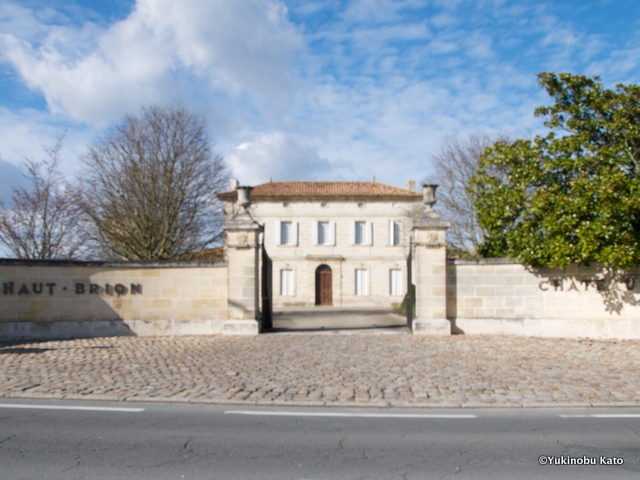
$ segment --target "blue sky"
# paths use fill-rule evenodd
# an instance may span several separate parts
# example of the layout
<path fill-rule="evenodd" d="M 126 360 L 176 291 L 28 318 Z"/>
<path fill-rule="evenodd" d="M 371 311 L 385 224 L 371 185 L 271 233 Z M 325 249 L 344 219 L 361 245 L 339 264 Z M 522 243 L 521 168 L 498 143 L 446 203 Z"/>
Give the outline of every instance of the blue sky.
<path fill-rule="evenodd" d="M 136 113 L 142 105 L 180 102 L 207 117 L 217 151 L 226 158 L 234 176 L 244 184 L 296 179 L 369 180 L 374 174 L 380 182 L 403 186 L 411 179 L 420 180 L 430 173 L 430 159 L 448 135 L 478 133 L 530 136 L 541 131 L 541 121 L 533 117 L 534 108 L 549 101 L 538 87 L 535 74 L 546 71 L 600 75 L 604 84 L 640 83 L 640 1 L 593 1 L 335 0 L 136 0 L 93 1 L 87 0 L 0 0 L 0 197 L 7 199 L 8 186 L 20 183 L 17 167 L 23 157 L 39 158 L 61 132 L 67 131 L 63 153 L 65 174 L 74 175 L 87 145 L 128 113 Z"/>

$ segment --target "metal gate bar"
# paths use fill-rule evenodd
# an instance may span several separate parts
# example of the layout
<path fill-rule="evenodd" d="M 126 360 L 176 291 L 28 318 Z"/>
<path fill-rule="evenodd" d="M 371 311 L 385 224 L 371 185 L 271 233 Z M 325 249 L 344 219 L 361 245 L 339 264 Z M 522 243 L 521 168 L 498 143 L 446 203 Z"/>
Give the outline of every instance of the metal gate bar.
<path fill-rule="evenodd" d="M 413 312 L 413 296 L 412 273 L 412 241 L 410 238 L 409 250 L 409 254 L 407 260 L 407 293 L 405 298 L 406 300 L 406 308 L 407 326 L 412 330 Z"/>
<path fill-rule="evenodd" d="M 264 331 L 272 328 L 272 262 L 266 251 L 265 247 L 263 242 L 262 247 L 262 272 L 261 270 L 262 278 L 262 309 L 261 316 L 262 324 L 261 329 Z"/>

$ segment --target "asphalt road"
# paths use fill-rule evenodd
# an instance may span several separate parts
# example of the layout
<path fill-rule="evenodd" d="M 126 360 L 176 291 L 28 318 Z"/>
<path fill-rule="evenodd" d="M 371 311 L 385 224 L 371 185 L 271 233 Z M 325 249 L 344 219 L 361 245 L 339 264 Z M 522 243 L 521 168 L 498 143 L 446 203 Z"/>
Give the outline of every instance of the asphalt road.
<path fill-rule="evenodd" d="M 540 478 L 640 478 L 640 409 L 539 410 L 511 409 L 474 410 L 339 409 L 297 409 L 112 403 L 36 402 L 3 400 L 0 404 L 0 479 L 364 479 L 491 478 L 527 479 Z M 543 462 L 593 462 L 597 465 L 540 465 L 540 456 Z M 601 465 L 604 460 L 618 464 Z"/>

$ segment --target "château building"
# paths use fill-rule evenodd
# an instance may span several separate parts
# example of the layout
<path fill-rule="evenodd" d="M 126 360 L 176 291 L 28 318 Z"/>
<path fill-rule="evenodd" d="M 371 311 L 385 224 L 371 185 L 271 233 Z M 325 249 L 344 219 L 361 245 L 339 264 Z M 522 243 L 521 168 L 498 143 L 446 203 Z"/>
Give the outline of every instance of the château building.
<path fill-rule="evenodd" d="M 250 191 L 250 205 L 247 210 L 253 220 L 264 227 L 262 242 L 272 262 L 273 307 L 322 305 L 347 306 L 388 306 L 392 303 L 402 301 L 407 289 L 407 259 L 413 219 L 422 212 L 422 195 L 415 191 L 415 182 L 410 182 L 405 189 L 379 183 L 373 182 L 327 182 L 315 181 L 271 182 L 255 186 Z M 238 213 L 237 195 L 238 181 L 232 180 L 232 191 L 218 195 L 224 204 L 226 218 L 231 218 Z"/>

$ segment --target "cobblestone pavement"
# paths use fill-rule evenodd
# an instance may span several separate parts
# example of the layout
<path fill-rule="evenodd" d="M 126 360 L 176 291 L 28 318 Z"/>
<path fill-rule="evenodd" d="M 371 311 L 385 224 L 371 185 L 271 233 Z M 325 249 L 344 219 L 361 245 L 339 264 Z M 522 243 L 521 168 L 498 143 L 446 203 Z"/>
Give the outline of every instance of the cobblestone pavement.
<path fill-rule="evenodd" d="M 640 406 L 640 341 L 606 341 L 486 336 L 419 337 L 408 335 L 349 336 L 343 335 L 262 335 L 255 337 L 129 337 L 5 344 L 0 344 L 0 396 L 7 398 L 31 398 L 219 403 L 257 405 L 462 407 L 511 406 Z"/>

